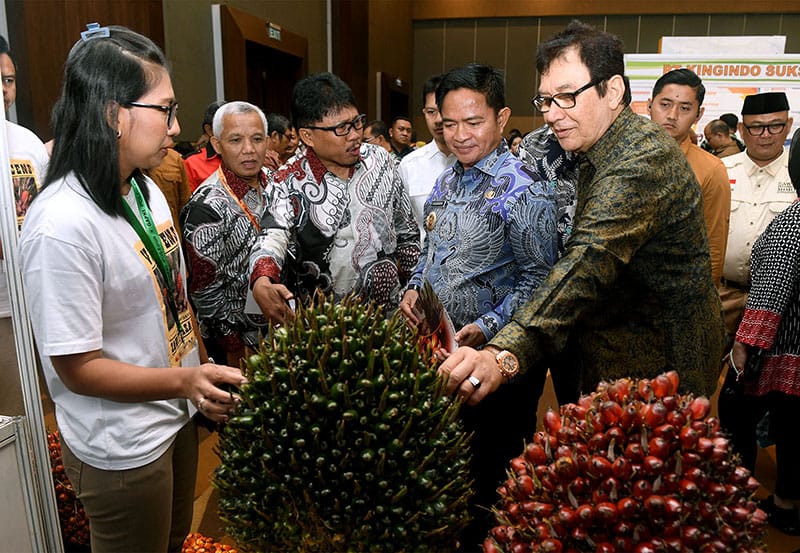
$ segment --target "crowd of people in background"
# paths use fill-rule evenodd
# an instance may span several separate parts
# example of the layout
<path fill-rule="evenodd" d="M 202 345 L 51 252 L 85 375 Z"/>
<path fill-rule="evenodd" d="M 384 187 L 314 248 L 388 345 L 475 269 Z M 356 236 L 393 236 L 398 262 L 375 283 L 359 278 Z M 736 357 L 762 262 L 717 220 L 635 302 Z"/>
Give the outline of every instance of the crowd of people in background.
<path fill-rule="evenodd" d="M 35 183 L 19 189 L 20 248 L 33 328 L 63 441 L 67 475 L 83 481 L 79 495 L 92 521 L 92 548 L 118 549 L 124 545 L 174 551 L 188 531 L 197 454 L 196 414 L 213 422 L 225 421 L 235 409 L 236 396 L 221 388 L 244 383 L 238 362 L 256 347 L 266 325 L 283 323 L 318 290 L 340 298 L 351 294 L 401 312 L 412 326 L 419 323 L 415 306 L 421 287 L 429 282 L 454 320 L 458 349 L 440 353 L 448 391 L 464 398 L 463 421 L 475 435 L 473 520 L 461 541 L 465 551 L 478 547 L 491 524 L 489 508 L 508 461 L 535 430 L 537 402 L 549 370 L 560 403 L 573 401 L 603 380 L 678 370 L 684 390 L 711 396 L 726 369 L 719 414 L 746 466 L 754 468 L 757 423 L 770 411 L 778 465 L 776 492 L 763 503 L 775 527 L 800 536 L 800 479 L 794 469 L 800 458 L 789 424 L 800 403 L 800 313 L 797 197 L 800 186 L 800 148 L 784 148 L 793 123 L 786 94 L 772 91 L 744 97 L 740 118 L 728 113 L 699 129 L 705 91 L 701 78 L 687 68 L 668 71 L 654 84 L 646 118 L 633 113 L 620 38 L 576 21 L 538 47 L 539 82 L 532 102 L 545 124 L 528 132 L 505 129 L 510 117 L 502 74 L 492 67 L 472 63 L 429 78 L 422 88 L 422 114 L 432 141 L 416 144 L 411 116 L 368 121 L 347 84 L 331 73 L 314 73 L 295 83 L 289 114 L 273 113 L 239 99 L 208 104 L 197 142 L 172 144 L 180 132 L 175 96 L 163 53 L 148 39 L 119 26 L 85 31 L 67 58 L 62 90 L 53 113 L 53 156 L 29 130 L 7 123 L 15 181 Z M 14 67 L 4 41 L 0 61 L 6 110 L 13 101 Z M 133 476 L 121 487 L 108 484 L 123 471 Z M 9 331 L 0 325 L 0 340 L 7 342 Z M 147 495 L 137 482 L 148 479 Z"/>

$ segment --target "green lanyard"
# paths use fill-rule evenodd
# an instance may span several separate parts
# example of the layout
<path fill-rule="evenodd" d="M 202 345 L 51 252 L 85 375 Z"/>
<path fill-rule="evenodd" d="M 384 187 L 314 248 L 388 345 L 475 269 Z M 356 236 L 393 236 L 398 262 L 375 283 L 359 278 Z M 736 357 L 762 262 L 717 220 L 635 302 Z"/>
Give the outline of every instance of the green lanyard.
<path fill-rule="evenodd" d="M 169 263 L 150 210 L 138 185 L 132 177 L 130 183 L 144 227 L 135 215 L 127 202 L 123 200 L 124 211 L 127 219 L 143 243 L 146 249 L 155 262 L 167 286 L 167 303 L 176 322 L 179 334 L 183 333 L 175 300 L 175 287 Z"/>

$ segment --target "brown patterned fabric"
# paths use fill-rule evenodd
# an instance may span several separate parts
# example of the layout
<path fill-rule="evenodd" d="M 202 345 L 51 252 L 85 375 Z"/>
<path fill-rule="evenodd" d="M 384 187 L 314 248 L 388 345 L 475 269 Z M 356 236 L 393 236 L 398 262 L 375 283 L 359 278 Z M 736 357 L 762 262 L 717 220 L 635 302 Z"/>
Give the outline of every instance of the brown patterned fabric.
<path fill-rule="evenodd" d="M 716 386 L 725 335 L 719 298 L 712 281 L 709 253 L 699 186 L 678 144 L 655 124 L 626 108 L 599 141 L 580 160 L 577 205 L 572 233 L 565 252 L 530 301 L 490 343 L 518 354 L 525 369 L 548 355 L 560 353 L 568 343 L 575 348 L 581 367 L 581 389 L 592 390 L 600 380 L 626 376 L 643 377 L 674 369 L 680 373 L 682 389 L 710 395 Z"/>

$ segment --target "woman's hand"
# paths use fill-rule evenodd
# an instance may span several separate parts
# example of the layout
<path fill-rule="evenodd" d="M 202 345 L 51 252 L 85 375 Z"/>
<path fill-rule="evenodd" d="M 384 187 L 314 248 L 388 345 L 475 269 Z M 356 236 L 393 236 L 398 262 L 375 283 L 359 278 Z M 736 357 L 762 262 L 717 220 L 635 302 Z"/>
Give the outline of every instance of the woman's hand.
<path fill-rule="evenodd" d="M 238 368 L 210 363 L 206 363 L 198 367 L 192 374 L 189 385 L 190 389 L 187 397 L 204 416 L 215 422 L 226 422 L 241 400 L 240 396 L 233 392 L 233 387 L 238 388 L 247 381 Z"/>
<path fill-rule="evenodd" d="M 178 398 L 185 398 L 192 402 L 206 417 L 219 422 L 225 421 L 240 400 L 239 396 L 228 390 L 239 387 L 248 381 L 238 368 L 208 363 L 192 367 L 167 367 L 155 368 L 138 366 L 103 357 L 102 349 L 78 354 L 50 357 L 59 377 L 67 388 L 75 393 L 128 403 L 140 403 Z"/>

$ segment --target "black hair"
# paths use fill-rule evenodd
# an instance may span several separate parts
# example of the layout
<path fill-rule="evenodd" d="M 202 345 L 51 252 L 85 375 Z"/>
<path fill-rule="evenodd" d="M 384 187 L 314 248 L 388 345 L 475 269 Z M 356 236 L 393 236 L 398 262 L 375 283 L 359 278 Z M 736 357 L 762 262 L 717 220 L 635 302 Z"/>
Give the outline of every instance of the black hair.
<path fill-rule="evenodd" d="M 394 127 L 394 124 L 398 121 L 406 121 L 413 124 L 411 119 L 407 116 L 403 115 L 398 115 L 393 118 L 391 122 L 391 127 Z"/>
<path fill-rule="evenodd" d="M 176 151 L 184 158 L 196 152 L 195 148 L 191 141 L 179 141 L 174 144 L 173 149 Z"/>
<path fill-rule="evenodd" d="M 366 125 L 366 129 L 368 129 L 372 137 L 383 136 L 388 143 L 390 140 L 389 129 L 385 122 L 381 120 L 373 120 Z"/>
<path fill-rule="evenodd" d="M 323 72 L 310 75 L 301 80 L 294 86 L 291 105 L 292 119 L 297 129 L 318 123 L 328 115 L 342 110 L 349 107 L 356 107 L 356 100 L 349 86 L 337 76 L 328 72 Z"/>
<path fill-rule="evenodd" d="M 720 133 L 730 135 L 730 128 L 726 122 L 720 119 L 715 119 L 708 124 L 710 132 L 714 134 Z"/>
<path fill-rule="evenodd" d="M 214 117 L 217 111 L 220 107 L 226 103 L 225 101 L 214 101 L 209 104 L 206 109 L 204 115 L 202 123 L 202 129 L 205 133 L 205 126 L 208 125 L 213 126 Z"/>
<path fill-rule="evenodd" d="M 469 89 L 480 93 L 484 95 L 488 106 L 498 113 L 506 106 L 504 80 L 501 71 L 493 67 L 480 64 L 469 64 L 454 69 L 445 74 L 436 91 L 436 98 L 437 106 L 441 111 L 444 98 L 448 93 L 458 89 Z"/>
<path fill-rule="evenodd" d="M 268 113 L 266 117 L 268 125 L 269 133 L 277 132 L 279 135 L 283 135 L 291 126 L 288 118 L 280 114 L 276 113 Z"/>
<path fill-rule="evenodd" d="M 737 115 L 732 113 L 725 113 L 718 118 L 726 123 L 731 133 L 735 133 L 737 131 L 739 120 Z"/>
<path fill-rule="evenodd" d="M 4 36 L 0 35 L 0 55 L 5 54 L 10 58 L 12 64 L 16 65 L 10 50 L 9 44 Z"/>
<path fill-rule="evenodd" d="M 439 74 L 431 76 L 427 79 L 423 85 L 422 98 L 422 105 L 424 106 L 428 95 L 435 92 L 442 79 L 443 75 Z"/>
<path fill-rule="evenodd" d="M 512 142 L 515 137 L 523 137 L 522 133 L 519 129 L 515 128 L 514 128 L 509 131 L 509 142 Z"/>
<path fill-rule="evenodd" d="M 629 104 L 631 99 L 630 84 L 624 73 L 624 46 L 622 40 L 616 35 L 599 30 L 578 20 L 572 20 L 566 28 L 539 45 L 536 58 L 537 69 L 541 75 L 547 71 L 554 60 L 564 55 L 566 51 L 573 47 L 577 49 L 582 63 L 586 66 L 590 73 L 591 80 L 596 83 L 598 93 L 601 97 L 605 96 L 607 89 L 607 80 L 616 75 L 622 76 L 625 83 L 625 92 L 622 100 L 625 105 Z"/>
<path fill-rule="evenodd" d="M 688 86 L 694 89 L 698 103 L 698 107 L 702 106 L 705 94 L 705 88 L 699 76 L 692 71 L 686 68 L 678 68 L 670 71 L 662 75 L 655 83 L 652 93 L 654 99 L 663 89 L 667 85 L 671 84 Z"/>
<path fill-rule="evenodd" d="M 54 147 L 43 188 L 73 172 L 97 206 L 111 216 L 123 215 L 118 144 L 114 122 L 121 105 L 139 99 L 159 81 L 160 73 L 152 66 L 167 69 L 167 61 L 162 51 L 150 39 L 124 27 L 108 26 L 109 36 L 78 40 L 67 56 L 60 95 L 53 108 L 51 124 L 54 136 Z M 141 171 L 137 168 L 131 176 L 141 176 Z"/>

